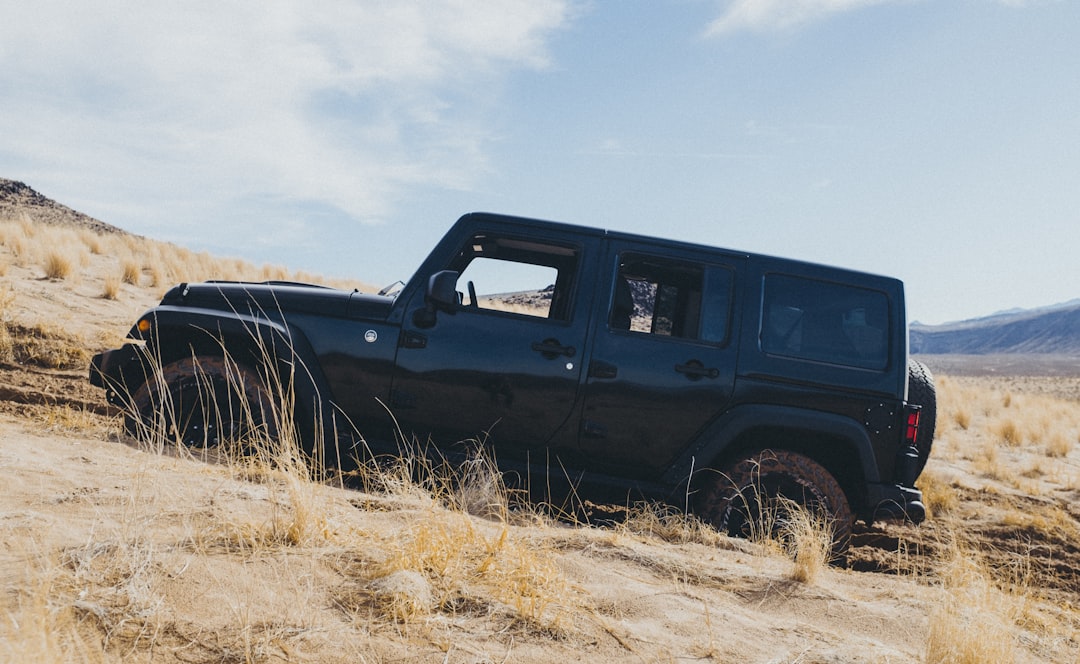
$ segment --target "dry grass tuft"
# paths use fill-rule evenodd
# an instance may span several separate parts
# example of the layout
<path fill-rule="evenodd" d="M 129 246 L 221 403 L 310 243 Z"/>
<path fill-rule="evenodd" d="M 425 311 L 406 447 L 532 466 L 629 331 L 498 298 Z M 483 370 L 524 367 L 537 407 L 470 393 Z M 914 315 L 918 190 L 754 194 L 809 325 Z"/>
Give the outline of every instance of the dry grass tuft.
<path fill-rule="evenodd" d="M 1024 434 L 1017 422 L 1011 418 L 1001 419 L 995 428 L 995 432 L 999 440 L 1006 445 L 1013 447 L 1020 446 L 1024 441 Z"/>
<path fill-rule="evenodd" d="M 971 421 L 971 415 L 970 411 L 962 407 L 959 407 L 952 412 L 952 420 L 961 430 L 966 430 L 970 427 Z"/>
<path fill-rule="evenodd" d="M 122 270 L 120 280 L 124 283 L 136 286 L 138 286 L 141 273 L 141 268 L 138 262 L 130 259 L 124 261 L 121 266 Z"/>
<path fill-rule="evenodd" d="M 1046 456 L 1053 458 L 1063 458 L 1067 456 L 1071 453 L 1075 441 L 1069 438 L 1067 434 L 1061 431 L 1055 431 L 1049 437 L 1046 443 L 1045 450 Z"/>
<path fill-rule="evenodd" d="M 11 254 L 15 261 L 16 265 L 24 266 L 32 262 L 34 253 L 31 239 L 27 234 L 27 227 L 23 224 L 10 221 L 0 222 L 0 242 Z"/>
<path fill-rule="evenodd" d="M 79 231 L 79 236 L 83 244 L 92 255 L 104 255 L 107 251 L 107 244 L 104 237 L 100 233 L 87 229 Z"/>
<path fill-rule="evenodd" d="M 953 542 L 943 564 L 941 598 L 931 613 L 926 656 L 926 664 L 978 664 L 1015 661 L 1016 645 L 1013 626 L 1017 617 L 1017 606 L 1013 597 L 1000 589 L 975 553 Z"/>
<path fill-rule="evenodd" d="M 44 264 L 45 276 L 49 279 L 60 280 L 67 279 L 74 274 L 76 263 L 68 251 L 61 248 L 51 249 L 46 253 Z"/>
<path fill-rule="evenodd" d="M 28 326 L 8 322 L 3 328 L 8 340 L 0 343 L 0 347 L 6 346 L 12 362 L 52 369 L 73 369 L 86 367 L 91 355 L 85 341 L 79 336 L 63 331 L 54 325 L 39 323 Z"/>
<path fill-rule="evenodd" d="M 422 577 L 430 585 L 434 606 L 450 611 L 460 605 L 486 604 L 484 597 L 490 596 L 520 619 L 547 628 L 557 628 L 573 596 L 569 584 L 557 565 L 554 553 L 538 543 L 518 536 L 512 526 L 503 524 L 490 533 L 467 514 L 433 507 L 388 542 L 390 554 L 373 575 L 375 581 L 404 573 Z M 415 610 L 423 607 L 421 602 L 409 602 L 408 608 Z M 408 617 L 415 617 L 415 611 L 410 611 Z"/>
<path fill-rule="evenodd" d="M 646 502 L 633 505 L 627 512 L 626 518 L 617 526 L 616 530 L 630 534 L 655 538 L 665 542 L 678 543 L 698 543 L 713 546 L 727 538 L 710 525 L 706 524 L 696 516 L 660 503 Z"/>
<path fill-rule="evenodd" d="M 800 504 L 783 498 L 780 507 L 783 513 L 780 519 L 780 526 L 778 537 L 794 564 L 791 574 L 792 580 L 802 583 L 812 583 L 820 576 L 834 556 L 834 537 L 831 519 L 827 514 L 807 508 Z"/>
<path fill-rule="evenodd" d="M 931 517 L 944 515 L 950 513 L 959 506 L 960 498 L 956 488 L 931 469 L 922 474 L 917 482 L 918 488 L 922 491 L 924 503 Z"/>
<path fill-rule="evenodd" d="M 29 571 L 14 598 L 14 607 L 0 619 L 0 662 L 31 662 L 45 664 L 64 664 L 68 662 L 102 663 L 108 661 L 99 635 L 85 629 L 79 609 L 65 597 L 70 593 L 71 585 L 70 574 L 56 561 L 33 561 L 36 568 Z"/>
<path fill-rule="evenodd" d="M 109 300 L 116 300 L 119 294 L 121 282 L 122 281 L 118 278 L 111 276 L 105 278 L 102 295 L 103 298 Z"/>

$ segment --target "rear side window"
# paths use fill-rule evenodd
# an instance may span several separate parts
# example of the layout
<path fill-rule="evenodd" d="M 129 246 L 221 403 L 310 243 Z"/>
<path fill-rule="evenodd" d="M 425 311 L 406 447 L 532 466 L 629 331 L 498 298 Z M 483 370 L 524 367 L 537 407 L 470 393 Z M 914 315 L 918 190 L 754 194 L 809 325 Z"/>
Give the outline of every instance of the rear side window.
<path fill-rule="evenodd" d="M 705 341 L 720 344 L 725 343 L 728 337 L 731 306 L 732 271 L 726 268 L 631 253 L 621 256 L 608 323 L 611 329 L 661 336 Z"/>
<path fill-rule="evenodd" d="M 770 274 L 765 277 L 763 316 L 761 334 L 762 349 L 770 354 L 868 369 L 883 370 L 888 360 L 888 337 L 889 299 L 884 293 L 862 288 L 786 275 Z"/>

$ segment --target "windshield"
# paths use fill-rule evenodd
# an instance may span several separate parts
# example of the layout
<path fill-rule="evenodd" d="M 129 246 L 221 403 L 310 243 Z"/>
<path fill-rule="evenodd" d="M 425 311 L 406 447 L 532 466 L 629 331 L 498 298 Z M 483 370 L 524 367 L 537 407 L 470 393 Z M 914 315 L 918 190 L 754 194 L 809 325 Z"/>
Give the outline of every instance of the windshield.
<path fill-rule="evenodd" d="M 399 280 L 390 284 L 379 290 L 377 294 L 381 296 L 396 297 L 404 286 L 404 282 Z"/>

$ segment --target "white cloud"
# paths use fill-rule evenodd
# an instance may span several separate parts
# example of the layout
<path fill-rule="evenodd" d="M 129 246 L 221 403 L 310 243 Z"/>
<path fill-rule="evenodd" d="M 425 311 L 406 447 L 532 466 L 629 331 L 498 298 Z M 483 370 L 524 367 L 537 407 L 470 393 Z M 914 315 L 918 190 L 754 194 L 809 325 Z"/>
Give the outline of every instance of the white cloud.
<path fill-rule="evenodd" d="M 706 32 L 707 36 L 717 36 L 743 30 L 763 32 L 796 28 L 829 15 L 880 4 L 914 1 L 910 0 L 728 0 L 720 17 L 708 25 Z M 1057 0 L 983 0 L 988 3 L 1018 8 L 1061 1 Z"/>
<path fill-rule="evenodd" d="M 188 215 L 235 198 L 276 196 L 289 201 L 312 200 L 364 220 L 378 219 L 392 209 L 400 187 L 416 184 L 464 188 L 483 167 L 487 100 L 508 70 L 546 66 L 545 39 L 568 20 L 567 0 L 502 0 L 482 3 L 460 0 L 417 2 L 346 1 L 311 3 L 282 0 L 254 3 L 187 2 L 181 3 L 37 1 L 6 13 L 0 27 L 0 123 L 6 138 L 0 150 L 2 176 L 67 183 L 87 192 L 109 188 L 147 197 L 147 206 L 172 202 L 193 206 Z"/>
<path fill-rule="evenodd" d="M 707 35 L 714 36 L 743 30 L 764 31 L 793 28 L 812 21 L 826 15 L 860 8 L 889 1 L 890 0 L 732 0 L 727 5 L 721 16 L 710 24 L 707 30 Z"/>

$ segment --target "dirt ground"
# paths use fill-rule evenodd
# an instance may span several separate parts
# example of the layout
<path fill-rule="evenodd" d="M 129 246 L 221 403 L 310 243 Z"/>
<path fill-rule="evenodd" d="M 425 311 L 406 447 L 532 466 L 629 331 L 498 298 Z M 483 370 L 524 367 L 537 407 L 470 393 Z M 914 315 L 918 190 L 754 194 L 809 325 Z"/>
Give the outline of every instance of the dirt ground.
<path fill-rule="evenodd" d="M 0 549 L 5 611 L 25 623 L 27 607 L 43 600 L 72 610 L 74 630 L 100 640 L 107 661 L 421 661 L 502 662 L 598 661 L 923 662 L 934 608 L 950 600 L 942 560 L 957 535 L 993 569 L 1013 570 L 1023 577 L 1025 618 L 1009 624 L 1018 645 L 1013 661 L 1074 661 L 1080 654 L 1080 619 L 1071 609 L 1080 591 L 1076 493 L 1029 495 L 1002 482 L 987 482 L 955 460 L 933 464 L 957 491 L 957 506 L 920 526 L 880 525 L 857 533 L 845 564 L 826 568 L 813 584 L 792 581 L 790 560 L 742 541 L 683 542 L 621 527 L 570 526 L 556 522 L 513 524 L 447 512 L 423 497 L 386 496 L 318 485 L 307 501 L 330 534 L 305 544 L 246 543 L 237 532 L 257 531 L 296 505 L 272 482 L 251 481 L 226 466 L 140 448 L 120 433 L 116 418 L 95 413 L 96 395 L 86 390 L 79 372 L 6 372 L 2 380 L 19 382 L 30 399 L 4 400 L 0 417 L 0 470 L 5 478 L 0 517 L 6 535 Z M 544 556 L 558 585 L 541 617 L 524 621 L 508 602 L 472 590 L 452 609 L 441 608 L 404 622 L 389 618 L 378 602 L 372 569 L 391 554 L 395 534 L 426 523 L 444 524 L 465 517 L 485 548 L 495 543 Z M 1045 514 L 1054 506 L 1067 516 L 1059 529 L 1008 520 L 1009 514 Z M 26 403 L 63 393 L 69 405 L 85 399 L 87 409 Z M 18 646 L 25 634 L 4 635 Z"/>

